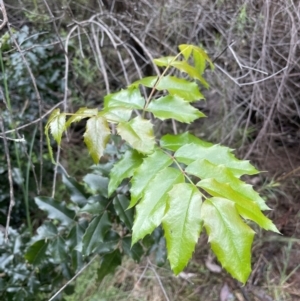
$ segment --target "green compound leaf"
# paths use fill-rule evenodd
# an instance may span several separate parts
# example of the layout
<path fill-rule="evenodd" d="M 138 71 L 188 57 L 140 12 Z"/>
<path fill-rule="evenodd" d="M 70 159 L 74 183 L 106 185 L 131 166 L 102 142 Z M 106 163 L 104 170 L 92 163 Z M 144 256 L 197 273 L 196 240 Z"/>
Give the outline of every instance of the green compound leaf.
<path fill-rule="evenodd" d="M 202 199 L 201 195 L 197 188 L 193 185 L 185 183 L 181 183 L 173 186 L 172 190 L 168 192 L 169 196 L 167 203 L 167 212 L 163 219 L 162 223 L 165 234 L 166 242 L 167 243 L 168 257 L 172 269 L 176 275 L 182 271 L 187 264 L 192 255 L 193 252 L 201 231 L 201 217 L 200 219 Z"/>
<path fill-rule="evenodd" d="M 205 98 L 199 90 L 197 85 L 195 82 L 191 82 L 184 79 L 180 79 L 176 77 L 172 76 L 167 76 L 163 77 L 158 80 L 158 76 L 150 76 L 152 77 L 147 77 L 135 82 L 130 86 L 137 87 L 141 85 L 151 88 L 155 87 L 159 91 L 163 90 L 167 90 L 170 95 L 176 95 L 188 101 L 196 101 Z"/>
<path fill-rule="evenodd" d="M 261 210 L 270 210 L 270 208 L 266 205 L 264 200 L 260 197 L 258 193 L 253 189 L 251 185 L 245 183 L 234 176 L 230 169 L 223 165 L 216 165 L 210 162 L 205 159 L 199 159 L 190 164 L 185 170 L 189 174 L 195 175 L 201 179 L 206 179 L 213 178 L 219 182 L 224 183 L 230 185 L 232 189 L 244 197 L 254 202 L 258 205 Z"/>
<path fill-rule="evenodd" d="M 62 113 L 53 118 L 49 123 L 50 131 L 57 144 L 60 145 L 61 141 L 61 138 L 63 133 L 66 128 L 65 126 L 66 124 L 66 114 Z"/>
<path fill-rule="evenodd" d="M 133 177 L 131 181 L 131 190 L 130 188 L 131 195 L 131 199 L 129 208 L 133 207 L 139 200 L 142 196 L 144 192 L 147 188 L 149 184 L 157 175 L 162 169 L 171 165 L 173 161 L 172 158 L 160 150 L 156 150 L 155 152 L 143 160 L 143 162 L 139 168 L 135 172 Z"/>
<path fill-rule="evenodd" d="M 46 211 L 49 219 L 53 219 L 58 220 L 64 225 L 68 225 L 72 224 L 75 217 L 75 212 L 67 208 L 62 202 L 58 202 L 51 198 L 47 197 L 35 197 L 35 202 L 40 209 Z"/>
<path fill-rule="evenodd" d="M 87 121 L 86 130 L 84 134 L 84 141 L 86 144 L 90 154 L 95 164 L 97 164 L 102 156 L 110 135 L 110 130 L 107 123 L 106 119 L 100 116 L 94 116 L 96 117 L 92 117 Z"/>
<path fill-rule="evenodd" d="M 117 188 L 124 179 L 132 176 L 134 172 L 142 163 L 143 156 L 136 151 L 134 150 L 128 150 L 124 155 L 122 159 L 115 164 L 110 173 L 110 181 L 108 187 L 108 195 L 111 196 L 111 195 Z"/>
<path fill-rule="evenodd" d="M 66 124 L 66 128 L 68 128 L 72 123 L 81 121 L 82 119 L 89 118 L 93 116 L 97 116 L 98 112 L 98 109 L 96 108 L 91 109 L 86 107 L 83 107 L 78 110 L 78 111 L 74 113 L 74 115 L 69 118 Z"/>
<path fill-rule="evenodd" d="M 204 226 L 209 237 L 210 244 L 213 251 L 224 268 L 235 278 L 244 284 L 247 280 L 251 271 L 251 247 L 254 235 L 254 231 L 242 221 L 234 205 L 231 201 L 221 198 L 212 198 L 206 200 L 203 204 L 201 210 L 201 217 L 204 222 Z"/>
<path fill-rule="evenodd" d="M 82 242 L 83 243 L 82 250 L 82 254 L 87 256 L 94 252 L 97 248 L 103 241 L 106 233 L 107 233 L 111 226 L 111 224 L 108 218 L 108 215 L 106 211 L 102 216 L 96 216 L 89 225 L 83 237 Z"/>
<path fill-rule="evenodd" d="M 165 66 L 165 67 L 170 66 L 174 67 L 181 71 L 186 73 L 192 78 L 197 79 L 202 83 L 205 88 L 209 88 L 209 84 L 206 81 L 201 75 L 203 72 L 203 70 L 201 74 L 198 70 L 192 66 L 186 61 L 180 61 L 176 60 L 176 57 L 172 56 L 167 56 L 169 57 L 165 57 L 159 58 L 154 60 L 154 63 L 158 66 L 162 67 Z M 204 65 L 205 64 L 205 60 L 203 57 L 204 61 Z"/>
<path fill-rule="evenodd" d="M 148 120 L 143 119 L 139 116 L 125 123 L 126 122 L 118 123 L 117 130 L 121 137 L 130 144 L 132 148 L 142 153 L 147 154 L 151 153 L 154 149 L 155 143 L 153 131 L 153 127 L 152 123 Z"/>
<path fill-rule="evenodd" d="M 158 173 L 156 177 L 152 180 L 145 192 L 144 196 L 140 202 L 136 207 L 136 214 L 133 227 L 132 244 L 133 244 L 148 234 L 150 234 L 161 222 L 165 212 L 166 204 L 168 197 L 168 193 L 173 187 L 176 184 L 184 182 L 184 177 L 182 173 L 178 170 L 170 167 L 167 167 Z"/>
<path fill-rule="evenodd" d="M 248 161 L 243 160 L 239 160 L 232 154 L 232 150 L 226 147 L 219 145 L 214 145 L 210 147 L 205 147 L 198 144 L 192 143 L 183 146 L 175 152 L 175 156 L 178 161 L 187 165 L 198 159 L 206 159 L 212 163 L 217 165 L 222 164 L 229 168 L 234 175 L 238 177 L 245 174 L 251 175 L 259 173 Z"/>
<path fill-rule="evenodd" d="M 119 194 L 113 199 L 113 201 L 114 207 L 116 212 L 120 219 L 126 226 L 129 229 L 131 229 L 133 224 L 133 210 L 127 210 L 129 203 L 129 201 L 127 197 L 123 195 Z"/>
<path fill-rule="evenodd" d="M 190 143 L 198 144 L 205 147 L 212 146 L 213 144 L 202 140 L 187 132 L 184 133 L 176 135 L 172 135 L 168 134 L 163 136 L 160 141 L 160 145 L 161 147 L 172 151 L 176 151 L 181 147 L 187 144 L 192 144 Z"/>
<path fill-rule="evenodd" d="M 114 272 L 118 266 L 120 266 L 122 261 L 122 257 L 120 251 L 117 249 L 111 253 L 104 255 L 101 259 L 101 265 L 99 269 L 97 269 L 97 282 L 100 283 L 104 278 L 107 275 Z"/>
<path fill-rule="evenodd" d="M 248 198 L 242 194 L 232 189 L 230 185 L 218 182 L 214 179 L 205 179 L 196 184 L 201 187 L 211 195 L 217 197 L 223 197 L 235 203 L 236 204 L 236 208 L 239 213 L 243 218 L 251 220 L 257 223 L 261 227 L 266 230 L 273 231 L 279 233 L 276 227 L 271 220 L 264 216 L 260 209 L 258 205 Z"/>
<path fill-rule="evenodd" d="M 205 117 L 205 115 L 185 101 L 181 97 L 169 95 L 152 101 L 147 108 L 147 111 L 151 112 L 156 117 L 162 120 L 167 119 L 173 119 L 177 120 L 181 122 L 189 123 L 193 121 L 198 118 Z"/>
<path fill-rule="evenodd" d="M 104 107 L 105 109 L 110 108 L 114 108 L 119 107 L 117 108 L 138 109 L 143 109 L 145 104 L 145 99 L 141 96 L 139 88 L 131 87 L 127 88 L 129 89 L 122 90 L 118 92 L 110 94 L 104 97 Z"/>
<path fill-rule="evenodd" d="M 46 239 L 42 239 L 35 242 L 30 246 L 24 256 L 27 261 L 32 264 L 36 266 L 36 265 L 40 265 L 43 261 L 44 260 L 46 260 L 46 252 L 48 248 L 49 243 Z"/>

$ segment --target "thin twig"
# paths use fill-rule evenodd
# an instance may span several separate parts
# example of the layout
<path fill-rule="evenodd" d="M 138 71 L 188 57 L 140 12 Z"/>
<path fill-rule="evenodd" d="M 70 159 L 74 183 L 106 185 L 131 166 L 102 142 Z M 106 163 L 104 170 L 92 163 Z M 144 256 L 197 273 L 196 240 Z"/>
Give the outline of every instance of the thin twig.
<path fill-rule="evenodd" d="M 73 281 L 88 267 L 98 256 L 98 254 L 96 254 L 83 268 L 74 275 L 74 277 L 73 277 L 58 290 L 48 301 L 51 301 L 55 299 L 69 284 Z"/>
<path fill-rule="evenodd" d="M 8 21 L 7 13 L 6 10 L 3 0 L 0 0 L 0 10 L 2 11 L 3 19 L 0 25 L 0 31 L 3 27 L 4 29 L 4 27 Z"/>
<path fill-rule="evenodd" d="M 4 146 L 5 154 L 7 163 L 8 177 L 9 183 L 10 201 L 7 216 L 5 232 L 5 241 L 8 242 L 8 235 L 12 210 L 14 205 L 15 205 L 14 192 L 13 187 L 12 170 L 10 156 L 7 140 L 5 134 L 5 132 L 3 120 L 2 116 L 0 114 L 0 124 Z"/>

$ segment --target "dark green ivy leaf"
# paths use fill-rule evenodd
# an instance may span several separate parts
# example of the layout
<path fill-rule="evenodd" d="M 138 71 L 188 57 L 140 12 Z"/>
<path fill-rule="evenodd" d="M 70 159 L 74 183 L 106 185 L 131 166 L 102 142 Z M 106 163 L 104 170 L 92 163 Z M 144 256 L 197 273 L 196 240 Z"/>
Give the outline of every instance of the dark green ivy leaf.
<path fill-rule="evenodd" d="M 40 265 L 44 259 L 45 261 L 46 259 L 46 253 L 48 246 L 49 243 L 44 239 L 37 241 L 30 246 L 24 256 L 27 261 L 28 259 L 28 262 L 34 265 Z"/>

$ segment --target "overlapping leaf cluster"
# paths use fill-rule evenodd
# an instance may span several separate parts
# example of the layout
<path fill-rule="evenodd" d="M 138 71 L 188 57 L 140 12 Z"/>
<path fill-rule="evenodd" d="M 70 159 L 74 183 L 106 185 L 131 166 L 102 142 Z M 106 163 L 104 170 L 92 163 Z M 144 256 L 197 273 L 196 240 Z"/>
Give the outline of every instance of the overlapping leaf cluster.
<path fill-rule="evenodd" d="M 153 125 L 150 120 L 145 118 L 150 112 L 156 118 L 163 120 L 170 118 L 180 122 L 189 123 L 206 115 L 193 107 L 192 102 L 204 99 L 198 86 L 209 87 L 203 76 L 207 64 L 213 65 L 206 53 L 199 47 L 188 45 L 179 45 L 180 53 L 176 56 L 162 58 L 154 60 L 155 65 L 166 68 L 161 76 L 146 77 L 133 83 L 126 89 L 105 96 L 103 110 L 81 108 L 66 121 L 66 114 L 57 110 L 53 112 L 46 127 L 47 137 L 50 145 L 48 133 L 49 129 L 56 142 L 60 143 L 63 132 L 73 123 L 88 118 L 84 140 L 95 163 L 99 162 L 111 134 L 109 124 L 113 124 L 118 134 L 130 147 L 119 162 L 115 164 L 110 173 L 110 180 L 108 186 L 108 197 L 114 197 L 117 189 L 124 179 L 131 178 L 129 209 L 135 206 L 136 211 L 132 229 L 132 241 L 133 245 L 162 225 L 167 244 L 168 257 L 173 271 L 177 274 L 185 267 L 191 257 L 202 228 L 206 229 L 212 249 L 223 266 L 232 276 L 245 283 L 251 271 L 251 248 L 254 232 L 249 226 L 248 219 L 265 229 L 277 232 L 276 227 L 261 211 L 269 209 L 264 201 L 252 187 L 239 179 L 243 175 L 252 175 L 259 172 L 247 161 L 238 160 L 229 148 L 219 145 L 213 145 L 188 133 L 163 136 L 158 142 L 153 131 Z M 85 234 L 82 239 L 82 253 L 89 254 L 97 249 L 97 240 L 103 240 L 104 234 L 103 230 L 110 225 L 109 216 L 105 213 L 94 218 L 87 228 L 92 230 L 92 236 Z M 130 222 L 126 223 L 126 202 L 117 197 L 113 204 L 121 209 L 126 225 L 131 228 Z M 184 79 L 168 74 L 171 67 L 184 74 Z M 152 88 L 151 93 L 145 99 L 141 94 L 141 87 Z"/>

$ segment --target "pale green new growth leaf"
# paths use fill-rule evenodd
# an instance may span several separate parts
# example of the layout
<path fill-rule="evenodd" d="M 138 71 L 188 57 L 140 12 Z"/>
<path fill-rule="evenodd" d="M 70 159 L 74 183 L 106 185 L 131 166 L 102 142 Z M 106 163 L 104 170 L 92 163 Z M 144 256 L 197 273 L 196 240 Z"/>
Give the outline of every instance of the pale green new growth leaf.
<path fill-rule="evenodd" d="M 123 107 L 114 107 L 112 108 L 108 108 L 103 110 L 101 113 L 108 121 L 116 123 L 121 122 L 128 121 L 130 118 L 132 114 L 132 109 L 128 109 Z"/>
<path fill-rule="evenodd" d="M 185 183 L 181 183 L 173 186 L 172 190 L 168 194 L 166 214 L 163 219 L 162 223 L 164 230 L 167 245 L 168 257 L 172 269 L 176 275 L 182 271 L 187 264 L 192 255 L 193 252 L 201 231 L 201 208 L 202 200 L 201 195 L 197 188 L 193 185 Z"/>
<path fill-rule="evenodd" d="M 62 113 L 53 118 L 49 123 L 50 130 L 53 137 L 59 146 L 61 142 L 61 138 L 63 133 L 66 128 L 65 126 L 66 122 L 66 114 Z"/>
<path fill-rule="evenodd" d="M 184 182 L 184 177 L 182 173 L 177 169 L 167 167 L 158 173 L 157 175 L 151 182 L 147 188 L 143 197 L 139 204 L 136 207 L 136 214 L 132 231 L 133 231 L 132 238 L 132 245 L 136 242 L 152 232 L 161 222 L 165 212 L 167 197 L 168 199 L 168 193 L 173 187 L 176 184 Z"/>
<path fill-rule="evenodd" d="M 72 123 L 81 121 L 81 120 L 85 118 L 89 118 L 98 114 L 98 110 L 97 108 L 89 109 L 91 108 L 82 107 L 84 108 L 80 108 L 74 115 L 69 118 L 66 124 L 66 128 L 68 128 Z"/>
<path fill-rule="evenodd" d="M 178 47 L 181 53 L 184 57 L 187 61 L 188 60 L 192 52 L 193 48 L 193 46 L 192 45 L 182 44 L 180 45 L 178 46 L 180 47 Z"/>
<path fill-rule="evenodd" d="M 91 117 L 87 122 L 86 126 L 86 130 L 84 134 L 84 141 L 86 144 L 90 154 L 95 164 L 97 164 L 103 154 L 110 135 L 110 130 L 107 123 L 106 119 L 100 116 L 94 116 L 96 117 Z"/>
<path fill-rule="evenodd" d="M 170 156 L 166 155 L 165 153 L 160 150 L 156 150 L 155 152 L 143 160 L 143 162 L 139 168 L 135 172 L 133 177 L 131 181 L 131 186 L 130 191 L 131 195 L 131 199 L 129 208 L 133 207 L 139 200 L 142 196 L 145 190 L 148 186 L 152 179 L 154 179 L 161 170 L 171 165 L 173 161 Z"/>
<path fill-rule="evenodd" d="M 213 144 L 202 140 L 193 135 L 188 132 L 187 132 L 180 134 L 176 135 L 172 135 L 168 134 L 163 136 L 160 141 L 160 145 L 161 147 L 172 151 L 176 151 L 181 147 L 187 144 L 189 144 L 193 143 L 201 145 L 205 147 L 212 146 Z"/>
<path fill-rule="evenodd" d="M 104 107 L 105 109 L 110 108 L 114 108 L 119 107 L 117 108 L 138 109 L 143 109 L 145 104 L 145 101 L 143 97 L 142 97 L 138 88 L 130 87 L 128 89 L 122 90 L 118 92 L 110 94 L 104 97 Z"/>
<path fill-rule="evenodd" d="M 203 219 L 205 228 L 209 237 L 209 241 L 212 249 L 223 267 L 235 278 L 244 284 L 247 280 L 251 271 L 251 247 L 254 235 L 254 231 L 242 221 L 233 203 L 228 200 L 221 198 L 212 198 L 206 200 L 203 204 L 201 210 L 201 218 Z"/>
<path fill-rule="evenodd" d="M 248 161 L 243 160 L 239 160 L 232 154 L 232 150 L 226 147 L 219 145 L 214 145 L 210 147 L 205 147 L 198 144 L 192 143 L 183 146 L 175 152 L 175 156 L 180 163 L 189 164 L 198 159 L 206 159 L 212 163 L 217 165 L 222 164 L 229 168 L 234 175 L 238 177 L 245 174 L 251 175 L 259 173 Z"/>
<path fill-rule="evenodd" d="M 205 70 L 206 64 L 206 63 L 205 59 L 203 55 L 197 51 L 193 51 L 193 56 L 195 67 L 200 74 L 203 74 Z"/>
<path fill-rule="evenodd" d="M 173 119 L 177 120 L 181 122 L 189 123 L 193 121 L 198 118 L 205 117 L 205 115 L 185 101 L 181 97 L 169 95 L 152 101 L 147 108 L 147 111 L 150 111 L 156 117 L 162 120 L 167 119 Z"/>
<path fill-rule="evenodd" d="M 49 154 L 52 162 L 55 164 L 55 161 L 53 155 L 53 151 L 51 145 L 51 143 L 49 135 L 49 130 L 51 122 L 55 119 L 60 115 L 60 109 L 54 109 L 49 118 L 45 127 L 45 132 L 47 143 Z"/>
<path fill-rule="evenodd" d="M 139 152 L 147 154 L 151 153 L 154 149 L 155 143 L 153 131 L 153 125 L 149 120 L 143 119 L 138 116 L 128 122 L 123 122 L 118 124 L 117 129 L 118 132 L 123 139 L 128 142 L 131 147 L 135 149 Z"/>
<path fill-rule="evenodd" d="M 140 166 L 142 162 L 143 156 L 136 151 L 134 150 L 128 150 L 124 155 L 122 159 L 115 164 L 110 173 L 110 181 L 108 187 L 108 195 L 110 196 L 116 189 L 123 180 L 132 176 L 135 170 Z"/>
<path fill-rule="evenodd" d="M 158 80 L 158 76 L 147 77 L 142 79 L 135 82 L 130 86 L 134 87 L 138 87 L 139 85 L 143 85 L 147 87 L 152 88 L 155 86 L 156 89 L 160 91 L 162 90 L 166 90 L 172 95 L 176 95 L 188 101 L 196 101 L 205 98 L 199 90 L 197 85 L 195 82 L 191 82 L 184 79 L 180 79 L 176 77 L 172 76 L 167 76 L 163 77 Z"/>
<path fill-rule="evenodd" d="M 154 63 L 158 66 L 171 66 L 176 68 L 182 72 L 184 72 L 188 74 L 191 78 L 197 79 L 202 83 L 205 88 L 209 88 L 209 84 L 206 81 L 201 75 L 203 73 L 200 73 L 197 69 L 192 66 L 186 61 L 179 61 L 175 59 L 177 58 L 172 56 L 170 57 L 164 57 L 157 59 L 154 60 Z M 205 64 L 205 60 L 203 57 L 204 62 Z"/>
<path fill-rule="evenodd" d="M 227 184 L 221 183 L 213 179 L 205 179 L 196 184 L 201 187 L 211 195 L 217 197 L 223 197 L 235 203 L 236 203 L 236 208 L 241 216 L 246 219 L 249 219 L 257 223 L 258 225 L 266 230 L 270 230 L 279 233 L 276 227 L 271 220 L 266 217 L 261 211 L 258 205 L 248 198 L 242 194 L 234 190 Z"/>
<path fill-rule="evenodd" d="M 189 174 L 195 175 L 201 179 L 213 178 L 219 182 L 224 183 L 230 185 L 233 190 L 254 202 L 258 205 L 261 210 L 267 210 L 271 209 L 265 204 L 265 202 L 259 195 L 252 187 L 251 185 L 245 183 L 234 176 L 230 169 L 223 165 L 216 165 L 212 163 L 205 159 L 200 159 L 191 163 L 185 170 Z"/>

